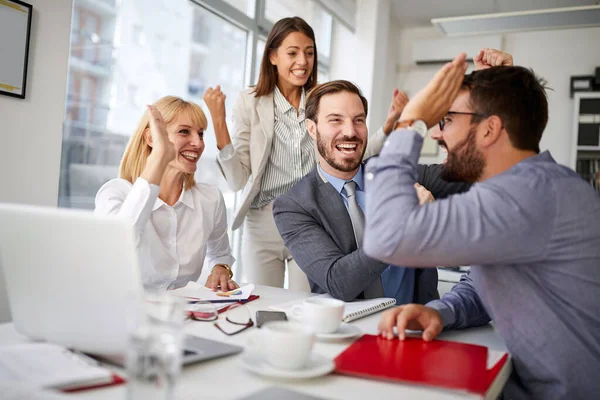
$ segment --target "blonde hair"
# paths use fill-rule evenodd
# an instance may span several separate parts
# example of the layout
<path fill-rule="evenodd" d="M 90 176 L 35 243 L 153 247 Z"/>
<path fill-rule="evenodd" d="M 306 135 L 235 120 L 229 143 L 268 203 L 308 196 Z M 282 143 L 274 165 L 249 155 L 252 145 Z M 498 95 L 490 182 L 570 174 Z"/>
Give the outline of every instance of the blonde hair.
<path fill-rule="evenodd" d="M 149 111 L 145 110 L 135 131 L 129 141 L 120 164 L 119 177 L 133 183 L 141 174 L 145 167 L 147 159 L 153 148 L 147 144 L 144 135 L 144 131 L 149 128 Z M 154 105 L 161 114 L 166 123 L 169 124 L 174 120 L 183 112 L 187 112 L 192 120 L 193 123 L 203 129 L 207 128 L 207 120 L 205 115 L 200 106 L 192 102 L 187 101 L 175 96 L 166 96 L 156 101 Z M 187 191 L 196 184 L 194 174 L 186 174 L 188 179 L 184 179 L 185 184 L 184 187 Z"/>

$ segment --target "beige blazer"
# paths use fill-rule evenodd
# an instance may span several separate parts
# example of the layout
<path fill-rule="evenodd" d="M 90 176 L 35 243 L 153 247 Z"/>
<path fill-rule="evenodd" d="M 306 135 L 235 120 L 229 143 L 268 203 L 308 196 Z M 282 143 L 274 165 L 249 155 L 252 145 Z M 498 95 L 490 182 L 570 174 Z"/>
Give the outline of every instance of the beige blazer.
<path fill-rule="evenodd" d="M 258 98 L 252 93 L 253 87 L 241 92 L 234 106 L 233 113 L 233 133 L 231 138 L 234 150 L 233 155 L 227 159 L 217 158 L 218 165 L 231 190 L 236 191 L 243 189 L 240 203 L 234 214 L 232 225 L 233 230 L 239 228 L 242 224 L 254 199 L 260 190 L 262 177 L 271 151 L 274 132 L 274 108 L 273 93 Z M 380 128 L 373 137 L 369 138 L 365 155 L 365 159 L 379 153 L 386 138 L 386 136 Z"/>

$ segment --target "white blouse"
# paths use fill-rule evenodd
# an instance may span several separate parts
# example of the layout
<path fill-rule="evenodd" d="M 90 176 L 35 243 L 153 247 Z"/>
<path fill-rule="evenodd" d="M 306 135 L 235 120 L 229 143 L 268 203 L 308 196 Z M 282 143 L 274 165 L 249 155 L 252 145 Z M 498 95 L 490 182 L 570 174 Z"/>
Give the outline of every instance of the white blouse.
<path fill-rule="evenodd" d="M 217 264 L 226 264 L 230 266 L 236 261 L 232 256 L 227 231 L 226 209 L 222 194 L 216 187 L 198 182 L 191 190 L 183 190 L 179 200 L 171 207 L 158 198 L 159 186 L 148 183 L 144 178 L 138 178 L 133 185 L 125 179 L 113 179 L 102 186 L 96 195 L 95 204 L 95 213 L 99 215 L 119 215 L 131 218 L 137 234 L 136 240 L 143 284 L 147 288 L 171 289 L 184 286 L 190 281 L 198 281 L 206 257 L 210 268 Z"/>

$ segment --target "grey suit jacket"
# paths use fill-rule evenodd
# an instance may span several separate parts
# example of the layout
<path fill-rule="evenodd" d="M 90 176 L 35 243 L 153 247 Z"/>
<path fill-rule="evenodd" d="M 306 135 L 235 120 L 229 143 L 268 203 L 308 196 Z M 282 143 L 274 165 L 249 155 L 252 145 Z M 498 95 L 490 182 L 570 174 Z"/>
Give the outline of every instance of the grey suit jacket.
<path fill-rule="evenodd" d="M 286 194 L 275 199 L 273 210 L 276 225 L 286 245 L 297 263 L 307 276 L 313 293 L 327 293 L 336 298 L 346 301 L 352 301 L 376 280 L 388 266 L 365 255 L 362 249 L 357 249 L 351 221 L 341 196 L 329 183 L 323 181 L 315 168 Z M 437 269 L 417 269 L 416 277 L 414 302 L 424 304 L 431 300 L 439 298 L 437 290 Z"/>

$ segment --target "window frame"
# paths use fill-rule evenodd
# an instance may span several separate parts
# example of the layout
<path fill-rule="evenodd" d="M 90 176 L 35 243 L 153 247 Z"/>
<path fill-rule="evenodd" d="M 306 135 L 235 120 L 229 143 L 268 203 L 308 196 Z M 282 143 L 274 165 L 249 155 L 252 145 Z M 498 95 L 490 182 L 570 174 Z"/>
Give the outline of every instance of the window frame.
<path fill-rule="evenodd" d="M 251 56 L 246 60 L 244 82 L 244 86 L 247 87 L 257 80 L 259 72 L 257 66 L 257 54 L 256 47 L 259 40 L 265 41 L 273 26 L 272 22 L 266 19 L 265 14 L 266 2 L 270 0 L 249 0 L 254 8 L 254 19 L 235 7 L 223 0 L 190 0 L 190 2 L 206 9 L 242 29 L 248 31 L 247 53 Z M 329 57 L 319 57 L 318 69 L 330 71 L 330 61 Z M 318 0 L 311 0 L 323 8 L 323 11 L 331 15 L 332 21 L 336 16 Z M 331 39 L 333 31 L 333 22 L 329 34 Z"/>

